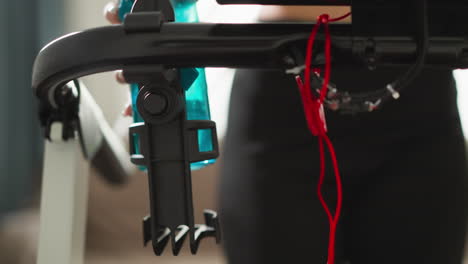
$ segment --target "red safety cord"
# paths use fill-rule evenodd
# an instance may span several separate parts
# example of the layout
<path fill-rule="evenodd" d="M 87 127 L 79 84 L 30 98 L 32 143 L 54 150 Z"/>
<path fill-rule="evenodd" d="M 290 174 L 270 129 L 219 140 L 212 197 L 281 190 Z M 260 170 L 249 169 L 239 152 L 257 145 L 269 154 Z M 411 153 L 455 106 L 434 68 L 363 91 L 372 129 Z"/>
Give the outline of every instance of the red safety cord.
<path fill-rule="evenodd" d="M 327 215 L 330 224 L 328 253 L 328 264 L 335 264 L 335 249 L 336 231 L 342 207 L 343 193 L 342 188 L 342 184 L 335 151 L 332 143 L 327 135 L 327 128 L 323 105 L 326 96 L 328 91 L 328 85 L 330 80 L 331 66 L 331 37 L 328 24 L 330 22 L 334 22 L 347 18 L 351 13 L 345 15 L 331 20 L 328 14 L 324 14 L 319 17 L 310 35 L 307 45 L 307 50 L 305 62 L 305 81 L 304 83 L 299 75 L 296 79 L 301 95 L 306 119 L 309 129 L 313 135 L 318 137 L 320 160 L 320 171 L 319 180 L 317 188 L 317 195 Z M 320 91 L 318 99 L 312 92 L 311 85 L 312 57 L 313 47 L 318 30 L 323 23 L 325 34 L 325 56 L 326 60 L 325 65 L 323 86 Z M 325 176 L 325 156 L 324 143 L 328 147 L 333 165 L 337 189 L 337 201 L 335 210 L 333 214 L 324 199 L 322 192 L 322 188 Z"/>

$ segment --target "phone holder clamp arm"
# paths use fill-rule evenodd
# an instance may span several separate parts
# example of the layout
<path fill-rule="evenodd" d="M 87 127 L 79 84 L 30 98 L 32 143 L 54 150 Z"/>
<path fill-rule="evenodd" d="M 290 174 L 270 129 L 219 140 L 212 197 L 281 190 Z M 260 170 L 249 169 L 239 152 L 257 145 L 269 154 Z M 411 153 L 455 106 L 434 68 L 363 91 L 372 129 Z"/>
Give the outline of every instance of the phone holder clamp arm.
<path fill-rule="evenodd" d="M 206 225 L 194 225 L 190 163 L 218 157 L 218 149 L 215 123 L 207 120 L 186 120 L 184 91 L 179 83 L 177 70 L 151 66 L 149 67 L 124 67 L 125 78 L 133 83 L 138 83 L 141 88 L 138 94 L 137 103 L 138 110 L 145 123 L 136 123 L 130 127 L 130 145 L 133 163 L 147 167 L 150 187 L 150 198 L 151 216 L 144 219 L 144 241 L 146 245 L 151 239 L 155 255 L 161 255 L 169 240 L 171 241 L 173 254 L 178 255 L 187 236 L 190 238 L 190 247 L 192 254 L 196 253 L 201 239 L 213 235 L 219 243 L 220 233 L 217 215 L 214 211 L 205 211 Z M 198 144 L 198 132 L 201 128 L 210 130 L 214 144 L 212 152 L 200 152 Z M 139 148 L 138 154 L 135 145 Z"/>

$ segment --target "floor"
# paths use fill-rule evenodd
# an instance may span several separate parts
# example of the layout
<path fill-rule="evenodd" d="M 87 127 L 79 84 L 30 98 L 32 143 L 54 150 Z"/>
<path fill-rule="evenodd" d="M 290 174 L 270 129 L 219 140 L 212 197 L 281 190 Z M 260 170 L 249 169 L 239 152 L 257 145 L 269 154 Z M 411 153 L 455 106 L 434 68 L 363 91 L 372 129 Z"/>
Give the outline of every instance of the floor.
<path fill-rule="evenodd" d="M 221 248 L 212 241 L 210 240 L 206 240 L 201 244 L 198 255 L 191 255 L 187 248 L 178 256 L 172 256 L 170 251 L 167 251 L 165 255 L 161 256 L 154 256 L 150 248 L 146 248 L 133 252 L 129 254 L 128 252 L 124 255 L 88 255 L 86 259 L 86 264 L 148 264 L 152 263 L 165 264 L 222 264 L 226 263 L 223 256 Z"/>
<path fill-rule="evenodd" d="M 184 252 L 179 256 L 175 257 L 169 254 L 160 257 L 152 255 L 151 249 L 148 248 L 146 252 L 129 254 L 122 256 L 107 256 L 103 255 L 99 256 L 88 256 L 86 260 L 86 264 L 126 264 L 130 263 L 135 264 L 151 264 L 155 263 L 162 264 L 221 264 L 226 263 L 223 257 L 221 250 L 218 248 L 206 244 L 200 248 L 200 252 L 194 256 L 188 252 Z"/>

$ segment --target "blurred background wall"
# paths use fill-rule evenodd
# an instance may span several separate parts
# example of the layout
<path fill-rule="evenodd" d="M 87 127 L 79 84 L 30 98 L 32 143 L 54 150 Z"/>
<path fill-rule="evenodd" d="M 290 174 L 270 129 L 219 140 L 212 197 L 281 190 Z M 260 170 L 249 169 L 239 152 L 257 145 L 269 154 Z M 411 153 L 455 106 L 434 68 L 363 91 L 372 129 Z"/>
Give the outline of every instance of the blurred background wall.
<path fill-rule="evenodd" d="M 33 263 L 36 245 L 37 225 L 37 213 L 28 211 L 37 201 L 37 194 L 42 166 L 43 142 L 37 118 L 37 107 L 31 88 L 31 72 L 33 61 L 40 48 L 48 42 L 61 35 L 65 32 L 64 23 L 64 2 L 60 0 L 18 0 L 14 1 L 1 1 L 2 7 L 0 11 L 0 154 L 0 263 Z"/>
<path fill-rule="evenodd" d="M 24 207 L 30 200 L 34 192 L 33 184 L 38 184 L 42 163 L 42 144 L 36 112 L 37 108 L 31 89 L 31 70 L 34 58 L 41 46 L 64 33 L 63 18 L 64 2 L 60 0 L 21 0 L 17 1 L 2 1 L 0 12 L 0 52 L 0 152 L 0 218 L 20 207 Z"/>

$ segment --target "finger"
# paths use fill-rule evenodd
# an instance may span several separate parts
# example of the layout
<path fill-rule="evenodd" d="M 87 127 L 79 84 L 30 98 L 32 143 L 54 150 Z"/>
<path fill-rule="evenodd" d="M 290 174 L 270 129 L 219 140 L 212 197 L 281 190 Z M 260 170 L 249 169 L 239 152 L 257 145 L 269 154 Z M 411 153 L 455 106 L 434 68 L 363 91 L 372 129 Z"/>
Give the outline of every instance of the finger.
<path fill-rule="evenodd" d="M 113 2 L 109 2 L 105 7 L 104 10 L 104 14 L 107 20 L 112 24 L 120 24 L 121 22 L 118 16 L 118 7 L 117 3 Z"/>
<path fill-rule="evenodd" d="M 123 116 L 132 116 L 132 107 L 130 103 L 128 103 L 125 107 L 124 111 L 122 113 Z"/>
<path fill-rule="evenodd" d="M 118 83 L 123 84 L 127 84 L 127 83 L 123 74 L 123 71 L 121 70 L 117 71 L 116 72 L 116 79 Z"/>

